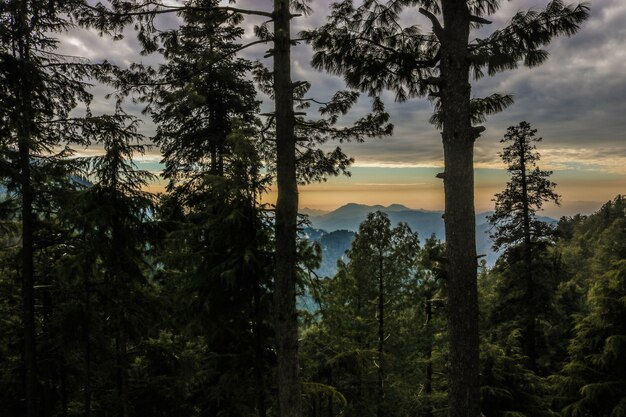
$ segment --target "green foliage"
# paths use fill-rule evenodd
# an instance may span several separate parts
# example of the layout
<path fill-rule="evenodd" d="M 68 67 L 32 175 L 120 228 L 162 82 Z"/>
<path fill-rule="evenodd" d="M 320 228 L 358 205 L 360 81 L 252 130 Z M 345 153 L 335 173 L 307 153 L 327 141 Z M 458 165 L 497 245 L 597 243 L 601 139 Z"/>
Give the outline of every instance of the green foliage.
<path fill-rule="evenodd" d="M 536 217 L 536 212 L 541 209 L 544 203 L 551 201 L 559 204 L 559 197 L 554 190 L 555 184 L 548 179 L 552 172 L 540 170 L 536 163 L 540 157 L 534 144 L 542 139 L 535 137 L 536 131 L 526 121 L 510 127 L 501 142 L 506 145 L 500 155 L 507 168 L 510 177 L 504 190 L 495 196 L 495 212 L 487 218 L 495 231 L 491 234 L 494 249 L 505 249 L 494 269 L 496 276 L 496 296 L 491 310 L 490 325 L 494 327 L 492 331 L 497 340 L 504 341 L 515 331 L 521 331 L 522 352 L 527 358 L 530 370 L 544 374 L 555 370 L 550 351 L 547 330 L 556 320 L 552 301 L 559 278 L 560 267 L 558 259 L 551 255 L 549 249 L 552 242 L 552 227 Z"/>
<path fill-rule="evenodd" d="M 559 197 L 554 190 L 556 184 L 548 179 L 552 172 L 541 170 L 537 165 L 540 156 L 536 150 L 535 142 L 539 142 L 543 139 L 535 137 L 537 130 L 532 128 L 528 122 L 522 122 L 517 126 L 510 126 L 501 142 L 506 145 L 500 155 L 508 170 L 510 178 L 503 192 L 496 194 L 495 200 L 496 204 L 494 214 L 489 217 L 489 221 L 496 230 L 492 237 L 495 249 L 510 248 L 523 243 L 536 245 L 537 242 L 549 240 L 550 228 L 546 223 L 536 218 L 536 212 L 542 209 L 543 204 L 547 202 L 559 203 Z"/>
<path fill-rule="evenodd" d="M 595 280 L 589 289 L 586 300 L 588 311 L 575 326 L 574 336 L 570 343 L 570 361 L 565 365 L 562 376 L 554 377 L 564 395 L 560 403 L 564 405 L 563 412 L 565 416 L 577 416 L 620 417 L 626 415 L 626 321 L 626 261 L 620 260 L 611 265 L 608 271 Z"/>
<path fill-rule="evenodd" d="M 410 1 L 365 1 L 358 5 L 349 0 L 333 2 L 327 24 L 315 30 L 306 32 L 302 35 L 312 44 L 315 52 L 312 63 L 314 67 L 342 76 L 349 87 L 377 96 L 386 89 L 394 93 L 396 101 L 404 101 L 416 97 L 429 96 L 435 103 L 435 112 L 430 121 L 441 127 L 440 76 L 441 26 L 436 15 L 441 14 L 441 2 L 432 0 Z M 547 59 L 548 53 L 541 49 L 559 35 L 569 36 L 576 33 L 589 14 L 589 4 L 566 5 L 559 0 L 550 2 L 543 11 L 520 11 L 514 15 L 508 25 L 494 31 L 485 38 L 476 37 L 470 40 L 467 52 L 469 56 L 469 71 L 477 81 L 486 74 L 493 76 L 500 72 L 517 68 L 520 63 L 528 67 L 538 66 Z M 484 98 L 476 98 L 471 101 L 472 122 L 479 123 L 485 120 L 485 116 L 501 111 L 513 103 L 512 95 L 496 93 Z M 470 2 L 468 11 L 475 16 L 473 26 L 478 27 L 490 23 L 485 17 L 494 14 L 500 7 L 500 1 L 491 0 Z M 416 24 L 405 24 L 404 13 L 412 7 L 420 7 L 419 12 L 434 22 L 432 32 L 425 32 Z"/>
<path fill-rule="evenodd" d="M 427 240 L 423 252 L 419 248 L 417 238 L 406 225 L 401 224 L 392 229 L 389 219 L 382 212 L 371 213 L 361 225 L 351 248 L 347 253 L 348 263 L 339 262 L 339 270 L 335 276 L 321 281 L 320 298 L 321 304 L 319 321 L 312 324 L 303 331 L 302 353 L 305 379 L 309 381 L 333 387 L 346 398 L 345 405 L 322 393 L 308 401 L 310 415 L 374 415 L 382 410 L 387 415 L 393 415 L 440 410 L 445 399 L 445 380 L 442 376 L 445 361 L 442 304 L 441 246 L 433 237 Z M 426 381 L 428 363 L 434 371 L 430 381 Z M 380 313 L 380 300 L 383 304 L 384 321 L 381 328 Z M 424 324 L 427 305 L 431 312 L 428 322 Z M 384 395 L 381 402 L 380 382 L 382 378 Z"/>
<path fill-rule="evenodd" d="M 144 98 L 148 105 L 145 111 L 149 113 L 158 127 L 154 140 L 160 147 L 165 162 L 164 177 L 168 179 L 170 192 L 177 185 L 193 188 L 196 180 L 202 181 L 201 177 L 207 172 L 216 175 L 222 175 L 232 150 L 227 139 L 235 124 L 251 126 L 257 123 L 256 116 L 259 105 L 253 83 L 244 77 L 255 67 L 251 62 L 235 55 L 240 46 L 238 42 L 243 34 L 243 29 L 238 26 L 239 18 L 220 11 L 200 13 L 191 9 L 182 14 L 184 22 L 180 27 L 159 34 L 161 50 L 166 62 L 160 66 L 156 74 L 150 74 L 149 69 L 141 68 L 148 80 Z M 209 7 L 217 5 L 215 1 L 198 2 L 198 7 Z"/>
<path fill-rule="evenodd" d="M 545 380 L 526 368 L 526 360 L 521 352 L 520 332 L 513 332 L 504 344 L 495 344 L 485 341 L 481 345 L 481 405 L 482 413 L 487 417 L 530 417 L 555 416 L 556 414 L 550 411 L 548 398 L 549 386 Z"/>
<path fill-rule="evenodd" d="M 559 340 L 552 338 L 562 318 L 555 304 L 555 297 L 558 287 L 564 279 L 562 263 L 551 251 L 545 248 L 534 251 L 532 260 L 533 270 L 533 290 L 532 297 L 529 296 L 527 283 L 523 278 L 526 272 L 526 267 L 522 247 L 518 246 L 511 249 L 499 259 L 494 268 L 489 272 L 493 296 L 486 312 L 487 324 L 491 339 L 494 343 L 504 343 L 513 334 L 521 331 L 522 354 L 527 355 L 529 347 L 525 338 L 529 328 L 534 330 L 534 361 L 538 371 L 545 375 L 558 369 L 559 360 L 553 356 L 559 351 Z M 533 326 L 528 325 L 532 319 Z"/>
<path fill-rule="evenodd" d="M 248 75 L 253 71 L 258 90 L 273 96 L 273 73 L 240 57 L 243 14 L 273 18 L 270 12 L 241 10 L 214 0 L 196 0 L 179 7 L 147 1 L 111 1 L 111 9 L 78 1 L 27 1 L 0 3 L 0 263 L 0 408 L 5 415 L 24 415 L 24 326 L 21 285 L 25 247 L 20 209 L 29 188 L 33 193 L 32 221 L 38 407 L 50 416 L 276 416 L 276 346 L 273 323 L 275 274 L 273 212 L 258 202 L 275 175 L 275 115 L 260 123 L 255 88 Z M 508 248 L 493 270 L 481 270 L 482 380 L 482 413 L 487 417 L 553 416 L 552 406 L 567 416 L 626 417 L 626 261 L 626 202 L 620 195 L 594 215 L 561 219 L 554 236 L 534 217 L 544 201 L 557 199 L 547 173 L 535 167 L 534 130 L 524 123 L 508 130 L 502 155 L 512 175 L 508 188 L 496 198 L 497 245 Z M 310 271 L 320 266 L 320 245 L 297 245 L 300 287 L 314 295 L 320 310 L 301 314 L 301 358 L 306 416 L 445 416 L 450 358 L 444 314 L 448 279 L 445 247 L 432 236 L 420 249 L 417 237 L 405 224 L 394 227 L 385 215 L 375 212 L 363 223 L 336 276 L 312 281 Z M 439 27 L 425 34 L 415 26 L 398 26 L 405 8 L 419 6 L 429 19 L 442 12 L 435 0 L 378 2 L 365 0 L 356 8 L 351 0 L 334 3 L 328 25 L 304 35 L 317 49 L 313 65 L 346 77 L 349 87 L 372 94 L 372 112 L 347 125 L 342 121 L 360 97 L 356 91 L 341 91 L 326 100 L 310 96 L 311 85 L 300 81 L 293 84 L 297 181 L 307 183 L 346 172 L 352 161 L 340 148 L 327 148 L 328 140 L 353 141 L 390 134 L 392 126 L 379 95 L 390 89 L 399 101 L 428 94 L 435 102 L 434 124 L 442 124 Z M 523 65 L 534 67 L 547 59 L 542 47 L 559 35 L 572 35 L 587 16 L 589 7 L 552 2 L 542 11 L 517 12 L 509 25 L 469 42 L 468 67 L 476 79 Z M 144 53 L 160 52 L 166 60 L 156 69 L 133 64 L 129 70 L 59 54 L 57 37 L 78 23 L 121 36 L 122 27 L 135 23 Z M 147 151 L 137 120 L 122 112 L 122 98 L 135 93 L 158 126 L 154 142 L 162 149 L 169 192 L 158 200 L 144 190 L 153 177 L 134 166 L 133 159 Z M 471 123 L 479 123 L 513 103 L 510 95 L 497 93 L 469 102 Z M 114 84 L 117 101 L 113 115 L 92 115 L 90 82 Z M 497 0 L 480 0 L 469 3 L 475 29 L 500 7 Z M 182 25 L 172 30 L 156 30 L 156 16 L 177 11 Z M 73 148 L 97 144 L 103 155 L 73 159 Z M 523 241 L 530 236 L 533 292 L 522 278 L 529 270 Z M 274 41 L 267 22 L 255 28 L 259 43 Z M 291 2 L 292 11 L 309 13 L 307 0 Z M 520 202 L 526 197 L 530 228 L 525 229 Z M 526 342 L 532 322 L 535 341 L 532 359 Z M 520 173 L 527 166 L 526 195 L 522 195 Z M 303 114 L 314 106 L 321 117 Z M 528 369 L 531 360 L 537 364 L 537 373 Z"/>

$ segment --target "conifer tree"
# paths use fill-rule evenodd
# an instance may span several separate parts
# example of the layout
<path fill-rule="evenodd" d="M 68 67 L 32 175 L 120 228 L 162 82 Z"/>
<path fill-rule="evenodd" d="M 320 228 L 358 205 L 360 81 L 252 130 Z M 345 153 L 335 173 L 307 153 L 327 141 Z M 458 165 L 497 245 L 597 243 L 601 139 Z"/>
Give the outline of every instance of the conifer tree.
<path fill-rule="evenodd" d="M 442 393 L 437 391 L 438 386 L 435 375 L 436 363 L 438 354 L 437 350 L 441 351 L 441 336 L 437 342 L 437 334 L 441 335 L 444 328 L 441 311 L 445 305 L 445 282 L 446 278 L 445 259 L 445 247 L 433 234 L 425 242 L 420 254 L 419 264 L 420 268 L 416 284 L 416 292 L 423 305 L 425 319 L 424 328 L 425 372 L 425 379 L 423 385 L 423 395 L 420 399 L 420 407 L 426 417 L 433 417 L 435 408 L 443 406 Z M 444 368 L 443 363 L 439 367 Z"/>
<path fill-rule="evenodd" d="M 536 217 L 536 213 L 547 202 L 559 203 L 559 197 L 553 189 L 557 185 L 548 179 L 552 171 L 541 170 L 536 163 L 541 158 L 534 145 L 543 139 L 535 136 L 537 130 L 532 128 L 528 122 L 522 122 L 517 126 L 510 126 L 501 142 L 506 145 L 500 155 L 508 170 L 510 178 L 503 192 L 496 194 L 496 201 L 495 213 L 487 218 L 495 230 L 491 236 L 496 250 L 504 248 L 506 265 L 500 263 L 500 269 L 519 270 L 518 263 L 522 264 L 523 273 L 513 272 L 509 275 L 505 270 L 504 279 L 509 281 L 501 293 L 502 297 L 517 297 L 521 309 L 526 312 L 522 316 L 523 353 L 528 357 L 529 366 L 532 371 L 537 371 L 538 318 L 550 303 L 549 294 L 554 293 L 554 288 L 550 288 L 550 264 L 546 262 L 545 245 L 550 242 L 551 227 Z M 524 283 L 515 292 L 510 281 L 515 280 L 517 276 L 523 276 Z"/>
<path fill-rule="evenodd" d="M 588 5 L 566 6 L 559 0 L 549 3 L 543 11 L 520 11 L 512 19 L 510 24 L 494 31 L 486 38 L 470 38 L 471 29 L 491 23 L 487 18 L 499 9 L 500 1 L 466 1 L 462 0 L 365 2 L 357 7 L 349 0 L 334 3 L 328 23 L 316 31 L 306 34 L 317 51 L 312 62 L 315 67 L 343 76 L 349 86 L 377 95 L 384 90 L 391 90 L 400 102 L 412 97 L 428 95 L 435 102 L 435 112 L 431 120 L 442 129 L 445 172 L 439 176 L 444 179 L 446 246 L 448 254 L 448 313 L 450 337 L 450 417 L 479 415 L 478 388 L 478 314 L 474 207 L 473 200 L 473 144 L 485 128 L 476 124 L 484 121 L 487 115 L 500 111 L 512 103 L 512 96 L 495 93 L 486 98 L 471 98 L 470 75 L 477 79 L 515 68 L 522 62 L 529 67 L 537 66 L 547 59 L 548 53 L 541 48 L 557 36 L 574 34 L 588 15 Z M 402 10 L 411 6 L 419 6 L 419 12 L 432 23 L 432 33 L 422 33 L 416 25 L 403 27 L 400 20 Z"/>
<path fill-rule="evenodd" d="M 25 384 L 25 407 L 27 417 L 36 415 L 40 406 L 40 396 L 37 391 L 37 312 L 35 308 L 37 295 L 34 288 L 42 271 L 36 271 L 34 259 L 39 246 L 36 237 L 39 227 L 38 212 L 46 211 L 50 202 L 54 200 L 60 187 L 67 184 L 68 176 L 74 169 L 67 159 L 72 153 L 71 146 L 88 143 L 93 138 L 84 132 L 97 119 L 87 110 L 92 96 L 88 93 L 89 81 L 109 82 L 112 66 L 106 63 L 91 63 L 84 59 L 64 55 L 58 52 L 58 36 L 75 25 L 70 15 L 77 4 L 73 1 L 58 1 L 22 0 L 3 2 L 0 6 L 0 121 L 2 159 L 1 180 L 17 203 L 20 211 L 21 249 L 20 275 L 22 286 L 23 351 Z M 87 108 L 86 117 L 79 117 L 81 108 L 76 114 L 69 113 L 79 106 Z"/>
<path fill-rule="evenodd" d="M 66 219 L 78 234 L 72 261 L 65 269 L 81 277 L 79 293 L 83 294 L 83 310 L 86 317 L 83 326 L 85 365 L 83 411 L 85 415 L 102 411 L 92 407 L 92 402 L 100 408 L 113 410 L 119 417 L 130 417 L 132 408 L 130 395 L 131 387 L 129 372 L 141 331 L 141 323 L 145 321 L 145 294 L 148 287 L 146 249 L 150 241 L 150 217 L 153 212 L 153 196 L 144 190 L 149 181 L 154 180 L 154 174 L 136 169 L 133 159 L 145 152 L 144 138 L 137 133 L 138 120 L 121 113 L 114 115 L 101 117 L 93 127 L 104 150 L 104 154 L 87 159 L 87 175 L 93 182 L 92 186 L 78 191 L 66 213 Z M 102 347 L 95 347 L 93 340 L 100 340 L 106 344 L 99 361 L 93 360 L 93 351 Z M 94 377 L 94 368 L 105 373 L 108 365 L 108 377 Z M 105 325 L 98 324 L 97 317 L 108 318 Z M 108 393 L 101 396 L 94 395 L 96 391 Z M 92 332 L 93 327 L 104 334 Z"/>
<path fill-rule="evenodd" d="M 369 416 L 396 415 L 400 404 L 406 405 L 411 402 L 405 389 L 407 385 L 402 376 L 414 382 L 416 377 L 406 365 L 409 357 L 416 352 L 415 346 L 407 346 L 406 340 L 420 326 L 415 323 L 413 303 L 407 301 L 413 294 L 419 249 L 418 237 L 404 223 L 392 228 L 387 214 L 376 212 L 369 214 L 366 220 L 361 223 L 351 249 L 347 253 L 349 264 L 340 263 L 337 275 L 322 284 L 321 333 L 312 336 L 305 342 L 311 344 L 318 343 L 327 344 L 319 363 L 312 366 L 322 369 L 330 380 L 318 380 L 314 381 L 337 389 L 345 398 L 347 402 L 345 413 L 351 416 Z M 329 401 L 333 401 L 332 390 Z M 339 408 L 339 401 L 334 407 Z"/>
<path fill-rule="evenodd" d="M 489 217 L 489 222 L 495 227 L 495 231 L 492 235 L 495 250 L 512 248 L 517 245 L 524 245 L 525 260 L 527 268 L 531 268 L 532 246 L 549 239 L 549 225 L 537 218 L 536 213 L 541 210 L 544 203 L 549 202 L 559 203 L 560 197 L 554 190 L 556 184 L 548 179 L 553 172 L 542 170 L 536 165 L 541 156 L 536 150 L 535 144 L 543 139 L 535 136 L 538 129 L 532 129 L 529 123 L 523 121 L 517 126 L 510 126 L 501 142 L 506 145 L 500 155 L 502 160 L 506 165 L 510 178 L 504 191 L 495 195 L 495 213 Z"/>
<path fill-rule="evenodd" d="M 188 401 L 198 404 L 208 414 L 220 414 L 238 408 L 263 417 L 272 404 L 267 400 L 271 357 L 272 333 L 268 328 L 271 283 L 269 219 L 264 207 L 258 201 L 271 179 L 270 174 L 261 174 L 263 163 L 257 115 L 259 105 L 253 83 L 244 77 L 254 66 L 248 61 L 233 55 L 240 46 L 238 42 L 244 31 L 238 25 L 240 16 L 220 11 L 208 13 L 190 9 L 182 13 L 183 25 L 159 35 L 165 62 L 155 74 L 159 78 L 146 93 L 147 109 L 158 126 L 154 140 L 160 147 L 166 167 L 163 176 L 169 181 L 161 221 L 171 225 L 161 252 L 165 268 L 162 279 L 173 279 L 178 285 L 172 290 L 176 296 L 198 301 L 178 311 L 179 317 L 190 317 L 195 331 L 187 335 L 198 343 L 205 355 L 215 359 L 203 361 L 200 369 L 207 376 L 190 390 Z M 180 205 L 174 213 L 166 214 L 167 206 Z M 210 390 L 209 398 L 198 401 L 206 390 Z M 175 335 L 182 333 L 174 326 L 171 330 Z M 179 322 L 180 327 L 191 323 Z"/>
<path fill-rule="evenodd" d="M 176 13 L 191 10 L 208 14 L 222 12 L 234 16 L 232 22 L 240 22 L 240 15 L 254 15 L 268 18 L 273 25 L 272 31 L 267 30 L 267 24 L 257 26 L 254 33 L 260 38 L 248 45 L 270 42 L 273 46 L 267 55 L 273 57 L 273 71 L 265 72 L 265 80 L 271 82 L 271 88 L 267 89 L 275 104 L 274 112 L 270 117 L 274 125 L 275 159 L 274 165 L 278 194 L 275 213 L 275 237 L 276 275 L 274 291 L 275 297 L 275 325 L 278 360 L 279 409 L 282 417 L 297 417 L 301 415 L 300 385 L 298 374 L 297 344 L 298 337 L 296 301 L 297 261 L 298 159 L 298 143 L 300 138 L 296 134 L 296 113 L 294 107 L 294 96 L 306 82 L 292 82 L 290 52 L 293 41 L 290 28 L 292 19 L 311 10 L 307 6 L 308 0 L 275 0 L 271 11 L 243 9 L 232 6 L 223 6 L 214 0 L 198 1 L 179 6 L 174 6 L 152 1 L 113 1 L 111 11 L 101 4 L 94 6 L 86 4 L 78 12 L 85 24 L 94 26 L 104 32 L 119 32 L 125 25 L 135 21 L 146 53 L 157 49 L 154 21 L 156 16 L 165 13 Z M 363 118 L 367 123 L 357 122 L 354 129 L 340 130 L 341 139 L 389 134 L 390 128 L 382 106 L 378 101 L 373 110 L 379 116 Z M 323 172 L 335 173 L 350 161 L 340 152 L 331 152 L 329 158 L 318 150 L 306 153 L 318 162 Z M 339 114 L 345 114 L 356 99 L 353 95 L 340 95 L 325 107 L 331 120 L 331 125 L 336 124 Z M 328 122 L 309 123 L 309 127 L 325 133 L 310 139 L 304 138 L 305 144 L 312 150 L 319 140 L 330 138 Z M 152 83 L 141 78 L 125 86 L 133 90 L 134 86 Z M 312 169 L 310 178 L 319 179 L 318 169 Z M 232 52 L 245 49 L 245 44 Z"/>
<path fill-rule="evenodd" d="M 168 188 L 170 192 L 176 185 L 193 188 L 194 176 L 208 173 L 218 176 L 224 176 L 225 160 L 231 152 L 227 147 L 227 137 L 236 125 L 255 125 L 259 107 L 253 82 L 244 78 L 254 67 L 250 61 L 238 57 L 233 53 L 241 46 L 237 43 L 245 31 L 237 25 L 239 17 L 225 12 L 203 13 L 191 9 L 182 13 L 184 20 L 181 26 L 164 32 L 159 36 L 162 44 L 161 51 L 166 61 L 157 71 L 157 80 L 151 83 L 143 99 L 148 102 L 146 112 L 150 113 L 157 126 L 157 133 L 153 139 L 160 148 L 165 166 L 163 175 L 169 182 Z"/>

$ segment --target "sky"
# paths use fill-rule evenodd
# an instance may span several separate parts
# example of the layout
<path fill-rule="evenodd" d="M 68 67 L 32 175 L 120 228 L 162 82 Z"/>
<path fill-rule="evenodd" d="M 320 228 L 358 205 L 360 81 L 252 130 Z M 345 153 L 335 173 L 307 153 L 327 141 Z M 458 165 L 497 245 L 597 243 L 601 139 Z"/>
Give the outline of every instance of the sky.
<path fill-rule="evenodd" d="M 484 125 L 487 129 L 477 141 L 475 151 L 475 201 L 477 211 L 493 210 L 493 195 L 502 190 L 508 177 L 497 153 L 501 150 L 500 140 L 508 127 L 527 120 L 544 140 L 538 146 L 541 168 L 554 171 L 552 178 L 562 199 L 561 207 L 547 206 L 545 214 L 554 217 L 592 212 L 619 193 L 626 194 L 626 23 L 626 0 L 597 0 L 591 3 L 591 17 L 573 37 L 556 39 L 546 49 L 550 54 L 549 61 L 534 69 L 521 68 L 473 82 L 472 95 L 479 98 L 496 92 L 513 94 L 515 103 L 505 111 L 490 117 Z M 442 171 L 443 155 L 440 133 L 428 121 L 433 108 L 426 99 L 420 98 L 396 104 L 391 93 L 383 96 L 395 128 L 393 136 L 359 143 L 341 144 L 342 149 L 355 160 L 351 177 L 328 178 L 327 182 L 300 187 L 300 207 L 331 210 L 349 202 L 369 204 L 403 204 L 409 207 L 436 210 L 443 209 L 443 183 L 433 176 Z M 86 57 L 95 61 L 106 59 L 122 67 L 134 62 L 157 65 L 161 60 L 158 55 L 142 56 L 133 32 L 129 28 L 124 39 L 115 42 L 92 31 L 77 30 L 62 38 L 61 48 L 65 52 Z M 298 45 L 292 49 L 292 79 L 311 81 L 314 97 L 324 100 L 345 87 L 341 78 L 314 70 L 309 64 L 312 52 L 308 45 Z M 548 2 L 537 0 L 504 0 L 497 14 L 489 18 L 494 22 L 473 35 L 483 36 L 494 29 L 503 27 L 518 10 L 541 9 Z M 311 0 L 313 14 L 293 19 L 294 33 L 324 24 L 331 0 Z M 113 103 L 104 99 L 108 87 L 95 86 L 93 109 L 96 113 L 112 111 Z M 160 171 L 158 148 L 138 161 L 140 168 Z M 239 0 L 237 7 L 271 10 L 272 0 Z M 412 10 L 402 16 L 404 23 L 419 25 L 428 32 L 430 25 Z M 262 45 L 244 52 L 248 58 L 262 60 L 267 47 Z M 366 112 L 369 105 L 366 97 L 358 102 L 352 117 Z M 159 23 L 161 29 L 176 26 L 175 16 L 162 17 Z M 148 137 L 155 129 L 147 119 L 142 129 Z M 142 106 L 129 103 L 126 108 L 139 116 Z M 248 17 L 245 24 L 250 27 L 260 20 Z M 150 189 L 162 191 L 163 182 L 157 182 Z M 272 189 L 264 200 L 271 202 L 276 194 Z M 243 42 L 254 40 L 249 30 Z M 264 107 L 271 110 L 271 104 L 265 99 Z"/>

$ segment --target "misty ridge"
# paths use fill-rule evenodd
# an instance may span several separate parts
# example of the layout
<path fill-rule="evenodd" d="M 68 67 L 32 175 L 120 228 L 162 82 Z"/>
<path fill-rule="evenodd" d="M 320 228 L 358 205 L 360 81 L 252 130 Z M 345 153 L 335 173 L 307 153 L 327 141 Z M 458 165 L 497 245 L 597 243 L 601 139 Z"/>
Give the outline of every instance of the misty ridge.
<path fill-rule="evenodd" d="M 333 276 L 336 272 L 336 261 L 345 257 L 345 251 L 349 249 L 360 224 L 366 219 L 368 214 L 380 211 L 387 214 L 392 224 L 405 223 L 419 236 L 422 241 L 434 235 L 437 240 L 445 241 L 445 234 L 443 212 L 409 208 L 400 204 L 392 204 L 388 206 L 350 203 L 331 211 L 313 210 L 305 208 L 299 212 L 307 215 L 310 222 L 310 227 L 305 228 L 302 233 L 306 239 L 320 242 L 322 250 L 322 266 L 315 271 L 322 276 Z M 489 237 L 493 227 L 489 223 L 488 218 L 493 212 L 476 213 L 476 245 L 478 255 L 482 255 L 487 267 L 493 267 L 500 254 L 493 250 L 493 240 Z M 540 215 L 537 219 L 555 227 L 557 219 Z"/>

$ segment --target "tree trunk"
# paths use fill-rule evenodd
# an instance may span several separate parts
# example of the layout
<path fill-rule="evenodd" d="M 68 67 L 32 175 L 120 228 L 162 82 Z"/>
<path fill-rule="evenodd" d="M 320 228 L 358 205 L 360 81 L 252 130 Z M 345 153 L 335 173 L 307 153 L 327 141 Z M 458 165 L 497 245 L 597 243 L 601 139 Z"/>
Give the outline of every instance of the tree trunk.
<path fill-rule="evenodd" d="M 528 365 L 529 369 L 535 372 L 537 371 L 536 356 L 536 344 L 535 337 L 536 333 L 535 324 L 534 301 L 534 285 L 532 273 L 532 256 L 530 218 L 530 214 L 528 192 L 528 182 L 526 168 L 526 157 L 524 147 L 525 138 L 521 137 L 519 139 L 520 164 L 522 188 L 522 199 L 524 242 L 524 258 L 527 290 L 526 297 L 527 308 L 530 308 L 529 313 L 526 318 L 526 327 L 523 340 L 524 346 L 524 352 L 527 357 Z"/>
<path fill-rule="evenodd" d="M 427 398 L 427 408 L 425 411 L 425 417 L 433 417 L 433 411 L 431 402 L 433 369 L 432 364 L 432 352 L 433 348 L 432 341 L 432 326 L 431 322 L 432 316 L 432 304 L 431 300 L 432 296 L 429 295 L 425 305 L 425 317 L 426 315 L 425 325 L 429 341 L 427 348 L 426 355 L 427 362 L 426 367 L 426 379 L 424 387 L 424 392 Z"/>
<path fill-rule="evenodd" d="M 91 402 L 92 398 L 91 379 L 91 365 L 92 359 L 91 342 L 91 338 L 90 334 L 91 330 L 91 293 L 90 282 L 88 273 L 85 273 L 84 283 L 85 295 L 85 313 L 83 318 L 84 322 L 84 364 L 85 368 L 84 383 L 84 417 L 91 417 Z"/>
<path fill-rule="evenodd" d="M 453 417 L 476 417 L 480 416 L 477 273 L 475 230 L 473 152 L 475 136 L 471 125 L 469 69 L 468 61 L 469 13 L 465 0 L 442 0 L 442 9 L 445 27 L 442 35 L 440 72 L 444 83 L 441 88 L 445 174 L 444 178 L 446 243 L 448 262 L 448 272 L 447 291 L 448 295 L 447 310 L 450 349 L 449 376 L 449 405 L 448 416 Z"/>
<path fill-rule="evenodd" d="M 118 406 L 118 417 L 129 417 L 128 402 L 128 376 L 127 345 L 125 333 L 121 328 L 118 328 L 115 340 L 116 350 L 117 382 Z"/>
<path fill-rule="evenodd" d="M 30 56 L 29 33 L 27 15 L 27 1 L 22 1 L 18 10 L 17 31 L 18 75 L 19 79 L 16 91 L 18 98 L 17 121 L 18 148 L 22 202 L 21 210 L 22 230 L 22 285 L 24 348 L 26 417 L 35 417 L 37 412 L 36 336 L 35 323 L 34 266 L 34 223 L 33 206 L 34 194 L 31 181 L 31 128 L 33 113 L 31 101 L 30 70 Z"/>
<path fill-rule="evenodd" d="M 263 354 L 262 321 L 260 287 L 260 271 L 254 278 L 254 289 L 253 306 L 254 310 L 253 329 L 253 335 L 255 347 L 254 350 L 254 363 L 255 381 L 256 385 L 255 390 L 257 415 L 260 417 L 267 417 L 265 394 L 264 362 Z M 251 213 L 255 216 L 257 214 Z"/>
<path fill-rule="evenodd" d="M 274 80 L 277 154 L 277 183 L 278 193 L 275 222 L 276 236 L 275 324 L 277 347 L 279 408 L 281 417 L 298 417 L 302 416 L 301 392 L 298 357 L 298 323 L 296 305 L 296 246 L 298 195 L 296 172 L 296 146 L 294 132 L 293 89 L 290 72 L 290 17 L 289 0 L 274 0 Z"/>
<path fill-rule="evenodd" d="M 384 401 L 385 401 L 384 382 L 384 304 L 385 300 L 384 295 L 383 254 L 380 253 L 378 281 L 378 328 L 378 394 L 377 417 L 383 417 L 385 412 Z"/>
<path fill-rule="evenodd" d="M 34 232 L 33 217 L 33 193 L 30 181 L 30 164 L 29 137 L 20 137 L 19 145 L 20 165 L 22 179 L 21 183 L 22 191 L 22 285 L 23 311 L 24 351 L 25 379 L 26 411 L 27 417 L 35 417 L 37 400 L 36 387 L 37 383 L 36 366 L 35 306 L 34 293 L 34 270 L 33 257 L 34 251 L 33 236 Z"/>

